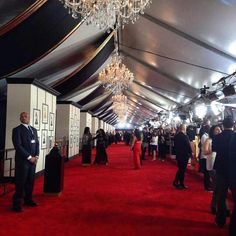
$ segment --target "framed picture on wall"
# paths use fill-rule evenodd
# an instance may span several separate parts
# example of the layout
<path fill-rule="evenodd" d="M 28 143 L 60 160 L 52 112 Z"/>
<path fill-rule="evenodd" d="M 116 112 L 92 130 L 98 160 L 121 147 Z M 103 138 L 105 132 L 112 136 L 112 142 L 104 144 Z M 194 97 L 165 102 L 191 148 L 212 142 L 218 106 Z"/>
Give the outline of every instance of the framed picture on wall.
<path fill-rule="evenodd" d="M 32 125 L 36 130 L 40 130 L 40 110 L 38 109 L 33 109 L 33 125 Z"/>
<path fill-rule="evenodd" d="M 47 124 L 48 122 L 48 105 L 46 104 L 42 104 L 42 123 Z"/>
<path fill-rule="evenodd" d="M 46 129 L 42 129 L 41 134 L 41 149 L 46 149 L 47 148 L 47 144 L 48 132 Z"/>
<path fill-rule="evenodd" d="M 49 116 L 49 130 L 52 131 L 54 130 L 54 113 L 51 113 L 50 111 Z"/>

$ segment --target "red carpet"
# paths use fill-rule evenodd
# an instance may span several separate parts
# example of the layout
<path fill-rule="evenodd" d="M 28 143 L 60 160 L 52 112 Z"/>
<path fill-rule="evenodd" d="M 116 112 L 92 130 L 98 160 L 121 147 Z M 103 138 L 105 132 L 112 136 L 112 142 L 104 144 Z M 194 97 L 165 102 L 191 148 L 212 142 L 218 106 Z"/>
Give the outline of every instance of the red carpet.
<path fill-rule="evenodd" d="M 36 179 L 35 194 L 35 200 L 41 204 L 36 208 L 25 207 L 23 213 L 15 213 L 10 211 L 12 193 L 11 193 L 0 199 L 0 235 L 15 236 L 27 235 L 40 236 L 57 236 L 61 235 L 72 236 L 78 235 L 85 236 L 144 236 L 154 236 L 158 235 L 167 236 L 227 236 L 227 227 L 220 229 L 213 224 L 214 217 L 209 213 L 209 205 L 211 194 L 203 191 L 202 179 L 196 175 L 188 173 L 186 177 L 186 184 L 190 188 L 187 190 L 177 190 L 172 187 L 172 183 L 176 170 L 176 166 L 171 162 L 154 162 L 146 160 L 141 170 L 132 170 L 131 152 L 128 147 L 121 144 L 108 147 L 109 161 L 109 166 L 102 166 L 82 167 L 80 163 L 80 158 L 75 159 L 66 164 L 64 191 L 60 197 L 45 196 L 42 192 L 43 186 L 43 178 Z"/>

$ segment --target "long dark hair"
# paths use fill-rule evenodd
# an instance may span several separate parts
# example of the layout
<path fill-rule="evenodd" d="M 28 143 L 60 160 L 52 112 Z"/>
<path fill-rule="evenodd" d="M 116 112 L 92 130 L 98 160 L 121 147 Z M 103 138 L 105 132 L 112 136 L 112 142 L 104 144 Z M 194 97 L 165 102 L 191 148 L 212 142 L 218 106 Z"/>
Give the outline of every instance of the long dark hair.
<path fill-rule="evenodd" d="M 138 141 L 142 140 L 141 139 L 141 131 L 140 133 L 139 129 L 135 129 L 134 132 L 134 134 Z"/>
<path fill-rule="evenodd" d="M 218 125 L 213 125 L 210 129 L 209 134 L 209 136 L 212 140 L 216 135 L 214 133 L 215 128 L 220 126 Z"/>
<path fill-rule="evenodd" d="M 89 127 L 85 127 L 84 130 L 84 134 L 89 134 L 90 132 L 90 128 Z"/>
<path fill-rule="evenodd" d="M 104 130 L 102 129 L 98 129 L 100 130 L 100 134 L 105 138 L 106 138 L 106 135 Z"/>

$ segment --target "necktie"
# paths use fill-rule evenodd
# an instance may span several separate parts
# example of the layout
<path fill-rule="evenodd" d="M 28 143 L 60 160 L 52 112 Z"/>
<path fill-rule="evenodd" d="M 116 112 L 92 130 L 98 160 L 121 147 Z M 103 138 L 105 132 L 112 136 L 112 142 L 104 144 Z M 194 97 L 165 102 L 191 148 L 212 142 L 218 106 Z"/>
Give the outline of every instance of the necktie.
<path fill-rule="evenodd" d="M 31 136 L 32 139 L 34 135 L 32 128 L 31 129 L 30 125 L 28 125 L 28 128 L 30 132 Z"/>

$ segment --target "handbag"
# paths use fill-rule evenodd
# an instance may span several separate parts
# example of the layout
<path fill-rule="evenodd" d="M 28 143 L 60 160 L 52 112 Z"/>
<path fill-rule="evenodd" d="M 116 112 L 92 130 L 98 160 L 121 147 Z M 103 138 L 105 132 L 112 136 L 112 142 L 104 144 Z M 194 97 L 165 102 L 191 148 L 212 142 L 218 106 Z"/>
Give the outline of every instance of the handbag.
<path fill-rule="evenodd" d="M 216 156 L 216 152 L 213 152 L 207 156 L 206 165 L 206 169 L 209 171 L 213 170 L 213 168 Z"/>

